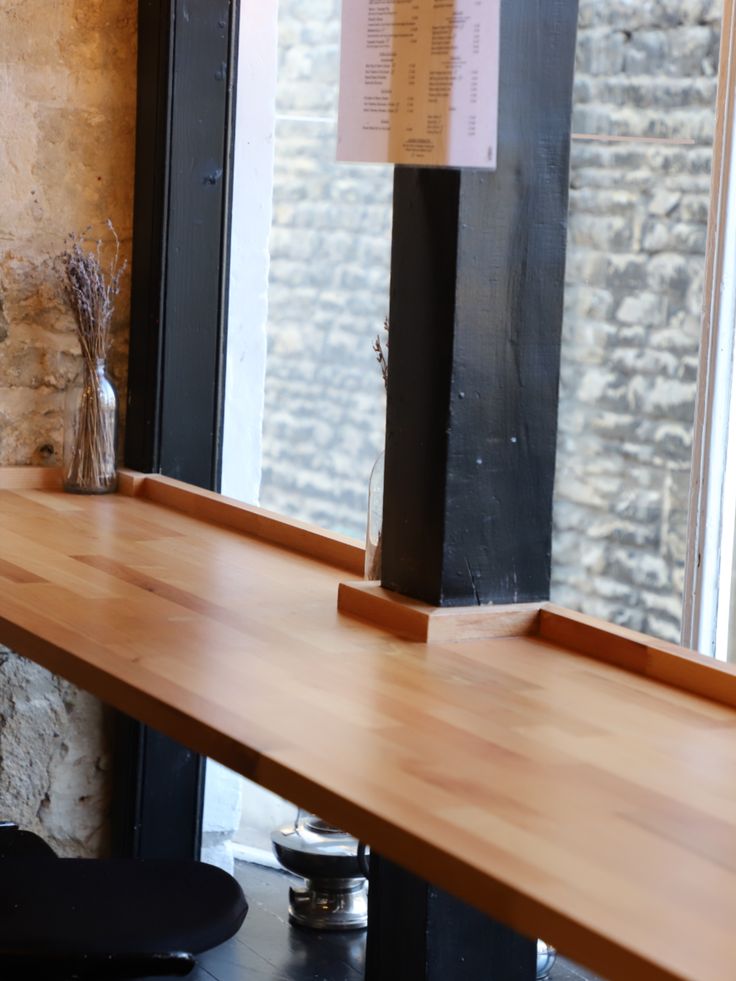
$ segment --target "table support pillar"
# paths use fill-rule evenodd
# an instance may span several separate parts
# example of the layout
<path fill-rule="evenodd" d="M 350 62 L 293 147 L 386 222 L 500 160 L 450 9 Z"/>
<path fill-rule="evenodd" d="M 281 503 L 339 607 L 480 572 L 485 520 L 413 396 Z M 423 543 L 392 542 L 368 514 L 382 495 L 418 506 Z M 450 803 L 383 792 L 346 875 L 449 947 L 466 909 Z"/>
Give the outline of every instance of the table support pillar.
<path fill-rule="evenodd" d="M 398 167 L 395 174 L 382 573 L 382 586 L 436 606 L 529 602 L 549 598 L 559 372 L 567 225 L 572 94 L 578 0 L 502 0 L 498 170 L 486 171 Z M 371 981 L 421 981 L 534 978 L 534 945 L 428 885 L 378 858 L 370 889 L 368 976 Z"/>
<path fill-rule="evenodd" d="M 371 881 L 369 897 L 369 914 L 371 926 L 368 937 L 366 971 L 366 981 L 493 981 L 530 981 L 536 974 L 536 943 L 489 919 L 477 910 L 427 883 L 382 857 L 374 854 L 371 858 Z"/>

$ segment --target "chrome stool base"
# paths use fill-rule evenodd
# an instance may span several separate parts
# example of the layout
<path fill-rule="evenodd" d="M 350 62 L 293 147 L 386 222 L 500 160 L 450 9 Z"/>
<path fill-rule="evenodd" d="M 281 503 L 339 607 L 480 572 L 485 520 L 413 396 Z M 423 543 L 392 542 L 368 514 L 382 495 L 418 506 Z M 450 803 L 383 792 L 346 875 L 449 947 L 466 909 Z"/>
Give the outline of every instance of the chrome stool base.
<path fill-rule="evenodd" d="M 358 861 L 358 841 L 352 836 L 317 817 L 300 811 L 294 825 L 283 827 L 273 832 L 271 838 L 276 857 L 284 868 L 306 880 L 304 887 L 292 887 L 289 891 L 289 919 L 292 924 L 310 929 L 339 931 L 365 929 L 368 919 L 368 885 Z"/>
<path fill-rule="evenodd" d="M 365 880 L 360 881 L 353 879 L 333 879 L 324 881 L 309 879 L 303 888 L 289 888 L 289 919 L 291 923 L 303 927 L 320 930 L 350 930 L 363 929 L 367 926 L 368 912 L 368 886 Z"/>
<path fill-rule="evenodd" d="M 555 948 L 549 945 L 542 940 L 537 940 L 537 960 L 536 977 L 537 981 L 545 981 L 550 977 L 552 969 L 556 961 L 557 955 Z"/>

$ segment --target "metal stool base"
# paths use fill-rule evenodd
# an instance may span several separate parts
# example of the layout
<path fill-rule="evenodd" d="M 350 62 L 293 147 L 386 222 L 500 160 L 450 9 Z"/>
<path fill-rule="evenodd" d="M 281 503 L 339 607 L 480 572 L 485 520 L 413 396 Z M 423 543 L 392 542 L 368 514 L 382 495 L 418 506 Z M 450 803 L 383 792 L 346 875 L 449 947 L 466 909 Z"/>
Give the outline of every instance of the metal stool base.
<path fill-rule="evenodd" d="M 304 886 L 291 887 L 289 891 L 289 919 L 292 924 L 315 930 L 347 931 L 366 928 L 368 916 L 368 885 L 358 861 L 358 842 L 354 837 L 313 815 L 300 813 L 294 825 L 280 828 L 272 833 L 272 843 L 276 857 L 285 869 L 305 880 Z"/>
<path fill-rule="evenodd" d="M 326 881 L 314 880 L 306 880 L 305 887 L 292 887 L 289 891 L 289 919 L 292 924 L 314 930 L 348 931 L 367 928 L 368 918 L 368 888 L 366 880 L 346 879 L 331 879 Z"/>

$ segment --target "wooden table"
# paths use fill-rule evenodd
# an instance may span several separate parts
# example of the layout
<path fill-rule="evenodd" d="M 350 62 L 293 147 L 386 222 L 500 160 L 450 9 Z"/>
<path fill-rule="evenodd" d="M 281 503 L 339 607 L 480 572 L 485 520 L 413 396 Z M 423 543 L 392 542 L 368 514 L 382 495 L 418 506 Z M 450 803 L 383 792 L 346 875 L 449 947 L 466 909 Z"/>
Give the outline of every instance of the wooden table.
<path fill-rule="evenodd" d="M 520 633 L 514 636 L 423 643 L 395 636 L 406 628 L 400 615 L 388 631 L 337 611 L 338 582 L 359 576 L 363 551 L 356 545 L 159 477 L 122 474 L 120 494 L 100 498 L 63 495 L 54 470 L 0 470 L 0 640 L 121 709 L 358 835 L 389 857 L 527 935 L 542 937 L 609 978 L 727 980 L 736 976 L 736 680 L 733 670 L 668 645 L 550 606 L 472 619 L 468 635 Z M 397 604 L 410 619 L 429 613 L 418 604 Z M 390 599 L 368 586 L 378 609 Z M 452 636 L 447 625 L 433 636 Z"/>

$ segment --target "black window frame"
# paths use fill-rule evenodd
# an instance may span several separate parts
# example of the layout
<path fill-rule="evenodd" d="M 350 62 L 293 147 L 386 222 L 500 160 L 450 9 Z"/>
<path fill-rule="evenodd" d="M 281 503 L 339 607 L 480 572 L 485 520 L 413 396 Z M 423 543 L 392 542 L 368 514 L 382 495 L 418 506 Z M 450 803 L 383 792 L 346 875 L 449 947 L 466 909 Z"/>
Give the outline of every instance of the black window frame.
<path fill-rule="evenodd" d="M 138 471 L 162 473 L 214 491 L 220 488 L 226 327 L 235 78 L 240 0 L 138 0 L 136 161 L 129 363 L 124 464 Z M 115 724 L 116 763 L 112 815 L 114 853 L 138 857 L 200 857 L 205 759 L 138 721 L 118 715 Z"/>

